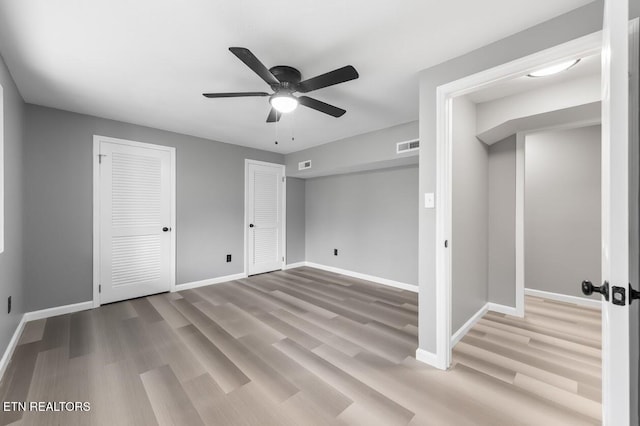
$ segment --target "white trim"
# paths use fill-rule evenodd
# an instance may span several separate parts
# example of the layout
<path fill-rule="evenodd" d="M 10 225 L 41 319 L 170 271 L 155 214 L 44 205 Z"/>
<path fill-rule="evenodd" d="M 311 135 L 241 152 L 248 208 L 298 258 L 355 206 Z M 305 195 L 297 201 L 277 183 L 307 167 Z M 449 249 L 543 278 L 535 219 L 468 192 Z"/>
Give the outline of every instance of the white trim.
<path fill-rule="evenodd" d="M 515 316 L 517 316 L 517 308 L 512 307 L 491 302 L 487 302 L 484 306 L 477 311 L 471 318 L 455 332 L 451 338 L 451 348 L 456 345 L 486 313 L 490 311 Z"/>
<path fill-rule="evenodd" d="M 287 219 L 286 210 L 287 212 L 286 205 L 287 185 L 286 170 L 286 166 L 282 164 L 282 178 L 283 182 L 282 189 L 282 212 L 281 235 L 282 252 L 281 271 L 286 267 L 287 261 L 286 262 L 287 253 L 286 248 L 287 234 L 286 217 Z"/>
<path fill-rule="evenodd" d="M 21 336 L 27 322 L 77 312 L 92 309 L 93 307 L 93 301 L 87 301 L 78 303 L 29 312 L 23 314 L 1 359 L 0 360 L 0 380 L 4 379 L 4 374 Z"/>
<path fill-rule="evenodd" d="M 4 98 L 2 85 L 0 83 L 0 253 L 3 253 L 5 248 L 5 216 L 4 212 L 5 200 L 5 170 L 6 170 L 4 158 Z"/>
<path fill-rule="evenodd" d="M 417 348 L 415 356 L 416 360 L 425 363 L 434 367 L 439 368 L 438 365 L 438 360 L 436 354 L 433 353 L 420 348 Z"/>
<path fill-rule="evenodd" d="M 517 308 L 505 305 L 489 302 L 487 305 L 489 311 L 500 313 L 512 316 L 520 317 L 524 317 L 524 312 L 520 315 Z"/>
<path fill-rule="evenodd" d="M 245 177 L 244 194 L 244 227 L 243 242 L 244 248 L 244 272 L 246 276 L 248 276 L 249 266 L 249 257 L 248 252 L 249 248 L 247 238 L 247 231 L 249 223 L 249 217 L 248 206 L 249 202 L 248 197 L 249 192 L 248 188 L 249 182 L 249 165 L 251 164 L 275 167 L 280 167 L 282 170 L 282 175 L 283 179 L 281 207 L 282 211 L 282 219 L 280 232 L 282 253 L 281 268 L 283 271 L 286 267 L 286 182 L 286 166 L 283 164 L 273 163 L 249 159 L 245 159 L 245 169 L 244 173 Z"/>
<path fill-rule="evenodd" d="M 92 308 L 100 307 L 99 279 L 100 281 L 100 160 L 100 143 L 105 142 L 119 144 L 128 146 L 166 151 L 170 153 L 170 183 L 171 199 L 170 226 L 172 230 L 171 234 L 170 253 L 171 264 L 170 267 L 170 287 L 169 291 L 175 291 L 176 285 L 176 208 L 177 200 L 176 177 L 176 148 L 172 147 L 109 137 L 94 134 L 93 139 L 93 289 Z"/>
<path fill-rule="evenodd" d="M 180 284 L 176 285 L 175 291 L 179 291 L 191 289 L 222 283 L 245 278 L 247 277 L 246 273 L 239 273 L 237 274 L 229 275 L 225 276 L 197 281 Z"/>
<path fill-rule="evenodd" d="M 474 315 L 470 317 L 468 321 L 464 324 L 452 335 L 450 339 L 452 348 L 460 341 L 479 320 L 488 312 L 489 308 L 488 309 L 489 303 L 486 303 L 483 307 L 478 310 Z"/>
<path fill-rule="evenodd" d="M 91 309 L 93 308 L 93 301 L 87 301 L 78 303 L 49 308 L 25 313 L 24 316 L 25 322 L 48 318 L 61 315 L 68 314 Z"/>
<path fill-rule="evenodd" d="M 581 297 L 566 295 L 557 293 L 538 290 L 534 289 L 526 288 L 525 293 L 526 295 L 536 297 L 548 299 L 563 302 L 570 303 L 582 306 L 601 309 L 602 305 L 601 300 L 593 299 L 589 299 Z"/>
<path fill-rule="evenodd" d="M 0 360 L 0 381 L 4 379 L 4 374 L 8 366 L 10 360 L 13 354 L 24 329 L 26 323 L 25 314 L 23 314 L 1 359 Z"/>
<path fill-rule="evenodd" d="M 304 262 L 306 266 L 355 278 L 400 289 L 418 293 L 419 289 L 418 286 L 389 279 L 374 276 L 334 267 L 310 262 Z"/>
<path fill-rule="evenodd" d="M 516 159 L 515 218 L 515 287 L 515 295 L 516 315 L 520 317 L 524 317 L 524 309 L 525 267 L 524 219 L 525 201 L 525 169 L 526 163 L 525 158 L 526 147 L 525 143 L 526 137 L 524 133 L 520 132 L 516 134 Z"/>
<path fill-rule="evenodd" d="M 95 134 L 93 140 L 93 232 L 92 236 L 93 244 L 93 295 L 92 297 L 93 307 L 96 308 L 100 306 L 99 288 L 100 274 L 100 194 L 99 190 L 100 184 L 100 141 Z"/>
<path fill-rule="evenodd" d="M 551 65 L 567 60 L 599 53 L 602 47 L 602 32 L 597 32 L 492 68 L 440 86 L 436 90 L 436 157 L 437 162 L 436 173 L 436 236 L 435 241 L 436 255 L 436 339 L 437 367 L 444 370 L 450 366 L 451 360 L 451 260 L 451 251 L 456 243 L 451 241 L 452 229 L 452 195 L 451 191 L 452 173 L 452 101 L 454 97 L 464 95 L 482 88 L 486 88 L 519 76 L 525 75 L 542 66 Z M 444 240 L 449 240 L 449 248 L 444 247 Z"/>
<path fill-rule="evenodd" d="M 305 261 L 300 261 L 302 262 L 297 262 L 292 264 L 288 264 L 282 269 L 285 270 L 293 269 L 297 268 L 307 266 L 307 262 Z"/>

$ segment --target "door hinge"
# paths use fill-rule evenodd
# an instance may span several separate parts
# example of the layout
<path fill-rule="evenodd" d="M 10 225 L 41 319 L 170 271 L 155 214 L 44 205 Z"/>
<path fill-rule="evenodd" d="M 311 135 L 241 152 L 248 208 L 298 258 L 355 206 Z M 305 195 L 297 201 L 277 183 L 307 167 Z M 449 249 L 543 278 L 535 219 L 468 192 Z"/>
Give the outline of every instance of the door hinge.
<path fill-rule="evenodd" d="M 99 164 L 103 163 L 102 162 L 102 157 L 107 156 L 104 154 L 98 154 Z"/>
<path fill-rule="evenodd" d="M 283 263 L 285 260 L 285 258 L 283 256 L 282 259 Z"/>
<path fill-rule="evenodd" d="M 286 178 L 287 177 L 282 177 L 282 182 L 285 182 Z"/>
<path fill-rule="evenodd" d="M 99 293 L 101 293 L 101 285 L 99 285 Z"/>

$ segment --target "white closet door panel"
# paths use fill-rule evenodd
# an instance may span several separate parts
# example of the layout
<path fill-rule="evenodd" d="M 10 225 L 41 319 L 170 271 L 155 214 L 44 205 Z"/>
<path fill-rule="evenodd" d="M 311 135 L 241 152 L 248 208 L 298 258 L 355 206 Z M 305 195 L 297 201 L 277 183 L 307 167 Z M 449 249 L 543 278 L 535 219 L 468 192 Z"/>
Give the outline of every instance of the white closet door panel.
<path fill-rule="evenodd" d="M 281 269 L 282 265 L 282 226 L 283 168 L 279 165 L 273 166 L 248 163 L 248 215 L 249 225 L 247 238 L 248 248 L 248 274 L 251 275 Z"/>
<path fill-rule="evenodd" d="M 101 142 L 100 151 L 102 158 L 100 173 L 100 196 L 101 223 L 100 232 L 101 260 L 100 264 L 101 304 L 171 290 L 171 241 L 170 232 L 162 229 L 171 227 L 171 153 L 165 150 L 106 142 Z"/>

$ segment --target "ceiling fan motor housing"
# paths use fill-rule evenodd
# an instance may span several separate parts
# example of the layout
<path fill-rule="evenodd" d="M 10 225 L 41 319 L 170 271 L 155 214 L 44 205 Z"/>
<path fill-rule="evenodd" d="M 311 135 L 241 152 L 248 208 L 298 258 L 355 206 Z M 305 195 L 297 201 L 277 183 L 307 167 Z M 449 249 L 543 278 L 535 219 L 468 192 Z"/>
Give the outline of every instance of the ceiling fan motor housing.
<path fill-rule="evenodd" d="M 270 68 L 269 70 L 273 75 L 275 77 L 280 81 L 280 85 L 270 85 L 274 91 L 278 91 L 280 89 L 284 89 L 292 91 L 295 91 L 297 85 L 301 80 L 301 74 L 298 70 L 294 68 L 289 66 L 280 65 Z"/>

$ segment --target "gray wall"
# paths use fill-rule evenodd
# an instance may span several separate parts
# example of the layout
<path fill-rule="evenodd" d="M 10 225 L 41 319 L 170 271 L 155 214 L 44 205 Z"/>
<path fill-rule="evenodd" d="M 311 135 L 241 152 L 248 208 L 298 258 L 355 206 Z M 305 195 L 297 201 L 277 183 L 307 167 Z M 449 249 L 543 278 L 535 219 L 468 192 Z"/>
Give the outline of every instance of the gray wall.
<path fill-rule="evenodd" d="M 286 258 L 287 264 L 292 264 L 298 262 L 306 261 L 305 246 L 305 181 L 301 179 L 295 178 L 287 177 L 286 182 L 286 223 Z"/>
<path fill-rule="evenodd" d="M 23 269 L 23 151 L 23 133 L 25 116 L 23 99 L 17 90 L 10 74 L 0 56 L 0 84 L 3 90 L 4 150 L 4 212 L 5 250 L 0 256 L 0 354 L 4 352 L 25 310 L 25 303 Z M 12 314 L 6 314 L 6 301 L 8 296 L 12 296 Z"/>
<path fill-rule="evenodd" d="M 602 26 L 602 1 L 596 1 L 578 9 L 451 60 L 422 71 L 420 75 L 420 155 L 420 166 L 419 189 L 420 194 L 436 191 L 436 88 L 441 85 L 530 54 L 600 30 Z M 435 209 L 420 208 L 419 217 L 419 279 L 420 283 L 419 304 L 420 308 L 419 323 L 419 348 L 434 353 L 436 349 L 436 313 L 435 296 L 436 292 L 435 273 Z"/>
<path fill-rule="evenodd" d="M 414 151 L 402 154 L 396 154 L 396 143 L 410 140 L 418 139 L 418 122 L 414 121 L 380 130 L 359 135 L 286 155 L 286 168 L 288 176 L 307 178 L 383 168 L 418 163 L 418 153 Z M 298 171 L 298 162 L 312 160 L 312 169 Z"/>
<path fill-rule="evenodd" d="M 600 125 L 575 129 L 540 133 L 527 135 L 525 142 L 525 201 L 524 216 L 525 264 L 525 287 L 568 295 L 582 297 L 580 286 L 581 280 L 588 279 L 599 286 L 601 278 L 601 132 Z M 591 295 L 593 299 L 600 300 L 600 295 Z"/>
<path fill-rule="evenodd" d="M 453 232 L 451 244 L 452 258 L 452 333 L 454 333 L 485 305 L 488 299 L 488 147 L 476 138 L 476 106 L 464 96 L 453 100 L 453 115 L 456 121 L 453 131 L 452 155 L 453 159 L 452 184 L 452 224 Z"/>
<path fill-rule="evenodd" d="M 418 206 L 417 188 L 418 182 L 418 168 L 411 166 L 310 179 L 306 181 L 306 257 L 307 261 L 340 268 L 415 285 L 417 284 L 417 235 L 416 230 Z M 332 255 L 335 247 L 340 251 L 338 256 Z"/>
<path fill-rule="evenodd" d="M 241 273 L 244 269 L 243 250 L 244 162 L 247 158 L 283 164 L 285 158 L 281 155 L 109 120 L 32 105 L 27 105 L 28 124 L 26 132 L 25 159 L 25 242 L 27 309 L 34 310 L 92 300 L 92 139 L 94 134 L 176 147 L 177 167 L 177 284 Z M 233 254 L 233 261 L 226 264 L 226 253 Z"/>
<path fill-rule="evenodd" d="M 515 266 L 515 247 L 516 159 L 516 136 L 515 135 L 489 146 L 489 230 L 488 301 L 512 307 L 516 305 L 515 282 L 516 275 Z"/>

